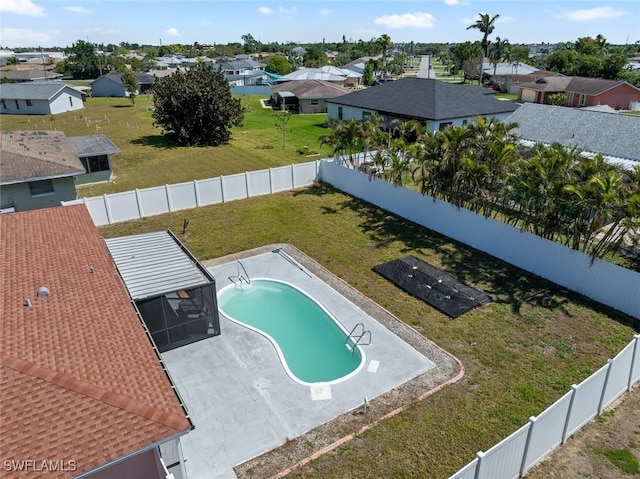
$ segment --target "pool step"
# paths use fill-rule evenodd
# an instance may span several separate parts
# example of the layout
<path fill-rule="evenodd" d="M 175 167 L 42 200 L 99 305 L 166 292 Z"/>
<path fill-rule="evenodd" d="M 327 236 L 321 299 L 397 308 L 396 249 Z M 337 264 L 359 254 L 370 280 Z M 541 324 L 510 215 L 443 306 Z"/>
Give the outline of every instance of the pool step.
<path fill-rule="evenodd" d="M 354 349 L 359 345 L 363 346 L 371 344 L 371 331 L 365 329 L 363 323 L 357 323 L 354 327 L 349 334 L 345 343 L 346 348 L 353 353 Z"/>

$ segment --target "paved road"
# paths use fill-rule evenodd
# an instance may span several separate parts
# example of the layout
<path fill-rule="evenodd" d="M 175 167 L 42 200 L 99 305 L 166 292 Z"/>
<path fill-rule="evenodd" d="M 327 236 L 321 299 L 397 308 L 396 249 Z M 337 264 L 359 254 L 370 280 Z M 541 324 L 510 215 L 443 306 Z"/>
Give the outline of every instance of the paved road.
<path fill-rule="evenodd" d="M 431 64 L 429 55 L 423 55 L 420 62 L 419 69 L 417 75 L 418 78 L 429 78 L 434 79 L 436 78 L 435 71 Z"/>

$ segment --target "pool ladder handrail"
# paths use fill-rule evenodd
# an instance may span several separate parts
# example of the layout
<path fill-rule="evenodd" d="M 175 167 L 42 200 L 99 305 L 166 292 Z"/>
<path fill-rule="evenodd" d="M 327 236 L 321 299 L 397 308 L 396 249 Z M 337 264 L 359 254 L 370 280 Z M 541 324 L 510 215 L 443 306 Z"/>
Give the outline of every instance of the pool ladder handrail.
<path fill-rule="evenodd" d="M 358 345 L 362 346 L 371 344 L 371 331 L 365 329 L 363 323 L 357 323 L 352 329 L 347 338 L 345 345 L 351 352 L 352 354 Z M 358 335 L 357 329 L 361 327 L 361 331 Z M 350 341 L 353 343 L 352 347 L 349 343 Z M 360 342 L 365 341 L 367 342 Z"/>
<path fill-rule="evenodd" d="M 228 277 L 230 281 L 234 283 L 234 285 L 240 284 L 244 281 L 247 285 L 251 285 L 251 280 L 244 266 L 241 261 L 238 260 L 237 275 Z M 244 275 L 240 274 L 240 267 L 244 273 Z M 237 279 L 238 283 L 235 283 Z"/>

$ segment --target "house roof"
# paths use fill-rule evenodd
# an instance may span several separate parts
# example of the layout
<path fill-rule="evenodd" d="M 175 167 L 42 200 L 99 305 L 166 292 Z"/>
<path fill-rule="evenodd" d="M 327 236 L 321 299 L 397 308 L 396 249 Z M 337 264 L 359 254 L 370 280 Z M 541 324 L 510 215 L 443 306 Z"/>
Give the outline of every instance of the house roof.
<path fill-rule="evenodd" d="M 580 76 L 565 77 L 547 76 L 549 77 L 540 78 L 531 83 L 525 83 L 519 86 L 520 88 L 546 92 L 571 92 L 592 95 L 598 95 L 618 86 L 625 84 L 637 89 L 623 80 L 612 80 L 596 78 L 578 77 Z"/>
<path fill-rule="evenodd" d="M 10 131 L 0 133 L 0 185 L 19 183 L 29 180 L 46 179 L 75 176 L 86 172 L 77 155 L 62 132 L 54 131 Z"/>
<path fill-rule="evenodd" d="M 347 94 L 350 90 L 340 85 L 318 80 L 301 80 L 282 83 L 272 87 L 271 90 L 277 93 L 291 92 L 295 96 L 301 99 L 306 99 L 311 98 L 315 99 L 324 98 L 332 98 Z"/>
<path fill-rule="evenodd" d="M 150 340 L 85 206 L 75 205 L 0 215 L 2 261 L 0 261 L 0 301 L 2 334 L 0 338 L 0 444 L 4 460 L 53 459 L 66 462 L 75 461 L 77 469 L 71 473 L 62 471 L 50 473 L 46 477 L 68 477 L 89 471 L 173 437 L 188 432 L 192 425 Z M 31 469 L 19 477 L 40 478 L 43 472 Z M 47 298 L 37 297 L 37 291 L 43 285 L 50 291 Z M 31 302 L 31 307 L 24 306 L 27 296 Z"/>
<path fill-rule="evenodd" d="M 231 71 L 249 69 L 260 69 L 266 67 L 266 64 L 260 63 L 255 61 L 251 59 L 243 59 L 239 60 L 236 60 L 225 62 L 219 64 L 219 68 L 225 71 Z"/>
<path fill-rule="evenodd" d="M 597 111 L 532 103 L 525 103 L 506 120 L 517 123 L 518 127 L 513 131 L 525 140 L 550 144 L 557 143 L 567 146 L 576 146 L 588 152 L 599 153 L 612 158 L 620 158 L 640 162 L 640 137 L 637 133 L 640 129 L 640 117 L 616 113 L 609 113 Z"/>
<path fill-rule="evenodd" d="M 214 281 L 205 270 L 201 268 L 195 259 L 185 252 L 184 248 L 177 238 L 169 232 L 155 232 L 150 233 L 106 239 L 105 243 L 123 279 L 132 298 L 136 301 L 159 296 L 163 294 L 210 284 Z"/>
<path fill-rule="evenodd" d="M 516 71 L 520 74 L 532 74 L 538 71 L 538 69 L 530 65 L 524 63 L 502 62 L 498 62 L 495 66 L 495 76 L 508 75 L 514 75 Z M 494 73 L 494 66 L 492 62 L 488 62 L 483 65 L 483 72 L 493 77 Z"/>
<path fill-rule="evenodd" d="M 13 81 L 32 81 L 52 79 L 58 79 L 63 77 L 63 75 L 52 71 L 43 70 L 42 68 L 33 68 L 25 70 L 20 70 L 0 71 L 0 78 L 7 78 Z"/>
<path fill-rule="evenodd" d="M 455 85 L 433 79 L 419 78 L 403 78 L 398 80 L 385 83 L 329 100 L 328 102 L 340 105 L 350 106 L 378 112 L 382 114 L 422 120 L 443 120 L 456 118 L 489 115 L 512 112 L 518 108 L 519 104 L 511 101 L 502 101 L 495 98 L 492 91 L 483 87 Z"/>
<path fill-rule="evenodd" d="M 122 73 L 120 72 L 104 75 L 90 83 L 91 85 L 99 81 L 107 79 L 112 81 L 122 86 Z M 156 79 L 153 75 L 141 72 L 134 73 L 139 84 L 153 84 Z"/>
<path fill-rule="evenodd" d="M 120 150 L 105 134 L 96 134 L 77 137 L 69 137 L 67 138 L 71 147 L 79 158 L 102 155 L 108 155 L 118 153 Z"/>
<path fill-rule="evenodd" d="M 343 74 L 337 74 L 331 71 L 324 71 L 318 68 L 301 68 L 281 77 L 280 81 L 290 81 L 313 80 L 340 82 L 344 82 L 347 75 Z"/>
<path fill-rule="evenodd" d="M 78 91 L 59 81 L 49 80 L 51 81 L 38 81 L 15 83 L 10 83 L 0 84 L 0 98 L 4 99 L 43 100 L 50 100 L 62 90 L 67 90 L 79 94 Z"/>

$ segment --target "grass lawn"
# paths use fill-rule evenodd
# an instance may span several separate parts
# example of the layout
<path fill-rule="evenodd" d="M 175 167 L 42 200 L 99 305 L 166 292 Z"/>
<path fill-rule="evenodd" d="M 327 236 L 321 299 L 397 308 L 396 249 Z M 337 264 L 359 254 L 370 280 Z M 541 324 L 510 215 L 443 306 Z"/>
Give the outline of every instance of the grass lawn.
<path fill-rule="evenodd" d="M 68 136 L 79 136 L 99 133 L 107 135 L 122 151 L 112 156 L 112 167 L 116 177 L 115 182 L 78 187 L 78 197 L 87 197 L 148 187 L 214 177 L 303 162 L 330 156 L 330 147 L 319 148 L 318 137 L 326 132 L 323 126 L 327 114 L 309 115 L 293 115 L 287 126 L 286 148 L 283 144 L 282 132 L 275 127 L 272 110 L 262 108 L 259 95 L 240 95 L 241 102 L 250 109 L 245 115 L 244 127 L 233 128 L 232 139 L 228 144 L 217 147 L 179 147 L 171 145 L 162 134 L 161 130 L 152 125 L 150 96 L 143 95 L 136 98 L 135 107 L 127 98 L 87 98 L 84 110 L 50 116 L 2 115 L 2 130 L 61 130 Z M 319 152 L 318 156 L 308 158 L 295 151 L 306 146 Z"/>
<path fill-rule="evenodd" d="M 526 423 L 530 415 L 536 415 L 601 366 L 631 340 L 634 331 L 629 318 L 525 272 L 322 184 L 304 189 L 183 211 L 100 228 L 100 234 L 106 237 L 170 229 L 179 234 L 184 217 L 190 219 L 188 236 L 181 239 L 201 261 L 272 243 L 291 243 L 462 361 L 467 371 L 463 379 L 378 425 L 362 435 L 294 472 L 293 477 L 324 477 L 446 478 L 471 460 L 479 450 L 486 450 Z M 372 271 L 374 265 L 411 253 L 490 294 L 494 301 L 453 320 L 405 293 Z"/>

